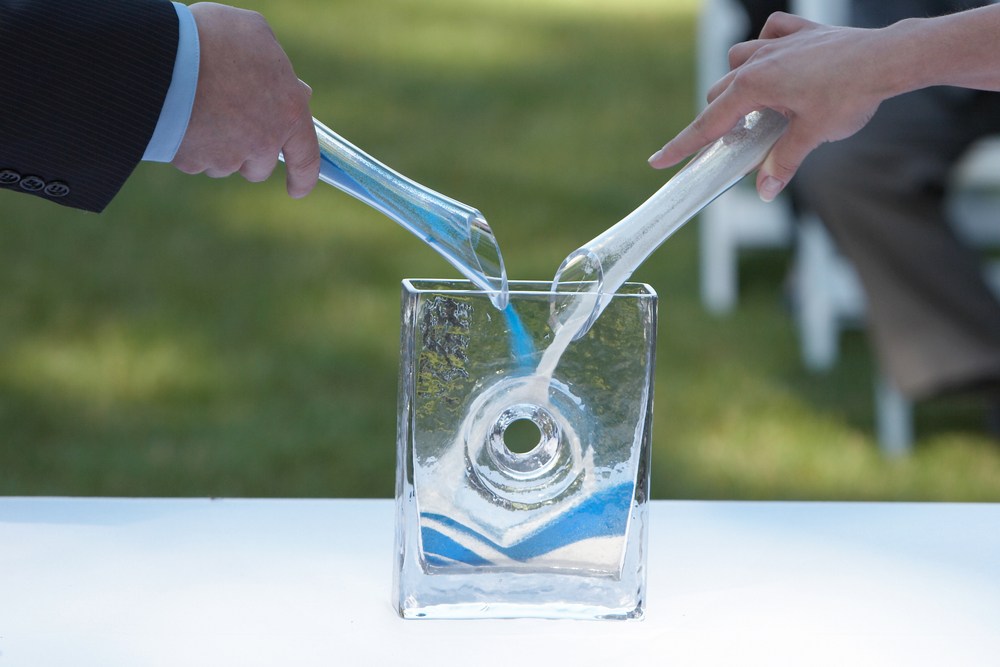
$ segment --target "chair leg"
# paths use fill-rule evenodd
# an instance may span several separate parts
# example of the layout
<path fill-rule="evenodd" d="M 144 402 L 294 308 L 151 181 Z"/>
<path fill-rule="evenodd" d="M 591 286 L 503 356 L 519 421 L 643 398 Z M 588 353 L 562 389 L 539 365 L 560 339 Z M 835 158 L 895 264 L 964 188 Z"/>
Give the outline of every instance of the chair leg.
<path fill-rule="evenodd" d="M 831 283 L 834 268 L 831 263 L 829 247 L 822 224 L 813 217 L 806 217 L 800 222 L 796 282 L 796 302 L 801 348 L 804 364 L 809 370 L 824 371 L 831 369 L 838 357 L 838 323 Z"/>
<path fill-rule="evenodd" d="M 876 423 L 879 446 L 885 457 L 896 458 L 908 455 L 912 451 L 913 433 L 913 403 L 903 395 L 884 374 L 879 373 L 876 379 L 875 393 Z"/>
<path fill-rule="evenodd" d="M 734 309 L 737 299 L 737 252 L 735 239 L 732 238 L 732 230 L 727 227 L 728 222 L 724 216 L 730 211 L 710 206 L 702 212 L 700 221 L 701 285 L 702 305 L 711 313 L 719 315 L 728 314 Z"/>

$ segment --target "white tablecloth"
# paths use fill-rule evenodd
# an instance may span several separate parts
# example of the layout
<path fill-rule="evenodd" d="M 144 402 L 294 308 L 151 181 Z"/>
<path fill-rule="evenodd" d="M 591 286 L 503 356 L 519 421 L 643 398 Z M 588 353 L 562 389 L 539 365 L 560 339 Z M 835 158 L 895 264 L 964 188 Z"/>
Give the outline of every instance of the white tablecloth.
<path fill-rule="evenodd" d="M 517 667 L 571 665 L 1000 665 L 1000 505 L 657 501 L 652 504 L 647 614 L 643 621 L 402 621 L 390 605 L 394 506 L 391 500 L 264 500 L 0 498 L 0 667 L 260 665 L 301 666 L 463 665 Z"/>

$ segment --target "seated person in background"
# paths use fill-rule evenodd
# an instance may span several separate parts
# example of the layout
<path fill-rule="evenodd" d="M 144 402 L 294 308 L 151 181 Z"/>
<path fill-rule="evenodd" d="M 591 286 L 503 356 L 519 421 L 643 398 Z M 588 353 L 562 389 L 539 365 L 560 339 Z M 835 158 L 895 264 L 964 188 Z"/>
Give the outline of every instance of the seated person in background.
<path fill-rule="evenodd" d="M 934 85 L 874 101 L 877 109 L 854 135 L 824 136 L 817 141 L 842 139 L 821 144 L 804 159 L 794 180 L 788 183 L 796 208 L 815 211 L 857 270 L 867 296 L 867 315 L 872 341 L 883 371 L 909 399 L 921 399 L 958 391 L 984 391 L 992 401 L 1000 397 L 1000 304 L 982 279 L 980 258 L 957 239 L 946 219 L 945 200 L 948 176 L 963 153 L 979 138 L 1000 132 L 1000 93 Z M 852 25 L 878 29 L 909 17 L 941 16 L 988 3 L 966 0 L 853 0 L 850 4 Z M 741 0 L 753 20 L 776 8 L 774 0 Z M 836 86 L 835 77 L 823 77 L 817 68 L 810 86 Z M 758 182 L 765 200 L 777 193 L 764 187 L 765 174 Z M 851 95 L 851 90 L 827 91 L 822 94 Z M 736 55 L 736 65 L 748 58 L 742 51 Z M 755 36 L 763 26 L 758 24 L 751 27 Z M 653 166 L 668 166 L 653 157 Z M 802 90 L 795 93 L 804 96 L 814 91 Z M 775 181 L 779 190 L 788 181 Z"/>
<path fill-rule="evenodd" d="M 957 238 L 946 218 L 945 201 L 950 172 L 966 150 L 979 138 L 1000 132 L 1000 93 L 938 86 L 919 89 L 884 101 L 867 125 L 856 134 L 841 141 L 824 144 L 807 157 L 790 187 L 796 206 L 816 212 L 856 269 L 866 293 L 868 326 L 883 371 L 908 398 L 920 399 L 955 391 L 981 389 L 1000 392 L 1000 304 L 983 280 L 980 258 Z M 853 0 L 851 22 L 858 27 L 878 28 L 908 17 L 942 15 L 985 3 L 956 0 Z"/>

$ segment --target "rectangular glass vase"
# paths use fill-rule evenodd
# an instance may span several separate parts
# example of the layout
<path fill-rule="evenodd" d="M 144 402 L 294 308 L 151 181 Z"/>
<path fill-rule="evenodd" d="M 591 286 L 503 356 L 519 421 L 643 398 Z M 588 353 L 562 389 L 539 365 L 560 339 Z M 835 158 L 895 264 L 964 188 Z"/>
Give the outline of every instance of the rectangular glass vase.
<path fill-rule="evenodd" d="M 509 309 L 499 312 L 484 293 L 466 281 L 406 280 L 403 284 L 401 355 L 398 414 L 394 603 L 403 618 L 544 618 L 631 619 L 643 615 L 657 297 L 649 286 L 629 283 L 619 290 L 587 333 L 567 347 L 550 375 L 536 370 L 552 338 L 551 312 L 573 294 L 551 293 L 549 283 L 511 281 Z"/>

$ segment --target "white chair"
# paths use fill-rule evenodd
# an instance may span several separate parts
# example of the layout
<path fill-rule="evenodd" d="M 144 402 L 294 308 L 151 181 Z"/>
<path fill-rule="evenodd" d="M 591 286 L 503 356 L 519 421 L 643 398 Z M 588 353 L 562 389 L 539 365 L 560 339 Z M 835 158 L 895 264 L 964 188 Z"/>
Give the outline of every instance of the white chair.
<path fill-rule="evenodd" d="M 839 355 L 839 334 L 845 328 L 857 328 L 863 326 L 864 310 L 864 294 L 854 269 L 838 251 L 826 228 L 817 216 L 810 214 L 801 217 L 797 231 L 796 253 L 793 266 L 792 295 L 803 364 L 811 371 L 829 371 L 835 364 Z"/>
<path fill-rule="evenodd" d="M 701 299 L 706 309 L 716 314 L 730 313 L 738 301 L 738 274 L 739 254 L 742 249 L 791 247 L 795 241 L 793 213 L 787 197 L 780 196 L 770 204 L 762 203 L 754 190 L 752 179 L 746 179 L 722 195 L 700 214 L 700 273 Z M 741 5 L 734 0 L 704 0 L 698 20 L 697 59 L 698 108 L 702 105 L 711 86 L 729 71 L 728 52 L 730 47 L 748 32 L 749 20 Z M 849 4 L 844 0 L 792 0 L 791 7 L 794 12 L 811 19 L 829 24 L 846 23 Z M 817 312 L 809 327 L 810 332 L 807 345 L 813 348 L 819 346 L 826 350 L 809 350 L 806 365 L 813 367 L 812 355 L 827 355 L 831 366 L 836 355 L 836 340 L 828 335 L 829 326 L 822 325 L 814 318 L 835 317 L 835 309 L 827 313 Z M 813 244 L 829 244 L 826 238 L 814 238 Z M 853 286 L 846 285 L 841 289 L 848 290 Z"/>
<path fill-rule="evenodd" d="M 793 240 L 792 212 L 786 197 L 780 197 L 772 204 L 763 204 L 750 182 L 741 182 L 722 195 L 701 212 L 699 219 L 701 298 L 706 309 L 715 314 L 730 313 L 738 301 L 738 264 L 741 248 L 790 247 Z M 698 24 L 698 97 L 700 110 L 710 86 L 729 70 L 727 50 L 747 32 L 748 18 L 740 5 L 734 0 L 704 0 Z"/>

